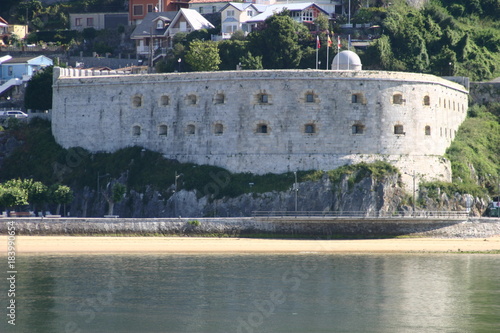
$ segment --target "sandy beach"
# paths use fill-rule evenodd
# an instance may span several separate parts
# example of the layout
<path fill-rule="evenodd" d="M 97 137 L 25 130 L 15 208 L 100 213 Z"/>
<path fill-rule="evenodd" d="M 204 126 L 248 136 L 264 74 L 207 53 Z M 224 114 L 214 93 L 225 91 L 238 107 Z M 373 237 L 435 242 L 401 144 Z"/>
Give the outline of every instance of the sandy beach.
<path fill-rule="evenodd" d="M 16 236 L 16 254 L 67 254 L 134 253 L 272 253 L 409 253 L 432 252 L 473 252 L 500 251 L 500 236 L 490 238 L 458 239 L 416 238 L 390 239 L 346 240 L 298 240 L 231 238 L 162 237 L 102 237 L 58 236 Z M 8 240 L 6 236 L 0 236 L 0 241 L 5 249 Z"/>

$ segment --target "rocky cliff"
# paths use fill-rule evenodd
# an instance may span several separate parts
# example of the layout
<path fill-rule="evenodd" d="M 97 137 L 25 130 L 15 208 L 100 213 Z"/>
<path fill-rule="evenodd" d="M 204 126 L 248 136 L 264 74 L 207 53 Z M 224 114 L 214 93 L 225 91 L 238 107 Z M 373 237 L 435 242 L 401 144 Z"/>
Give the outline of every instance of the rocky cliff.
<path fill-rule="evenodd" d="M 291 212 L 295 211 L 295 193 L 293 188 L 280 192 L 275 191 L 260 194 L 250 193 L 231 198 L 213 199 L 211 195 L 204 195 L 196 191 L 181 190 L 166 198 L 159 192 L 148 187 L 144 193 L 130 191 L 124 200 L 116 204 L 114 213 L 122 217 L 225 217 L 251 216 L 254 211 L 276 213 L 286 211 Z M 400 187 L 397 173 L 393 174 L 377 180 L 370 176 L 365 177 L 356 183 L 352 183 L 352 177 L 345 176 L 338 182 L 332 183 L 326 174 L 317 181 L 302 182 L 298 184 L 297 199 L 297 210 L 305 212 L 364 212 L 368 214 L 401 212 L 412 213 L 411 196 Z M 486 207 L 487 203 L 481 199 L 458 194 L 453 197 L 449 197 L 444 193 L 435 198 L 430 198 L 427 192 L 417 194 L 418 205 L 416 210 L 439 211 L 465 211 L 469 202 L 473 216 L 478 216 Z M 106 203 L 104 199 L 97 200 L 95 191 L 87 187 L 81 191 L 76 192 L 75 200 L 68 209 L 71 215 L 89 217 L 106 215 Z M 173 187 L 164 192 L 168 193 L 172 191 Z"/>

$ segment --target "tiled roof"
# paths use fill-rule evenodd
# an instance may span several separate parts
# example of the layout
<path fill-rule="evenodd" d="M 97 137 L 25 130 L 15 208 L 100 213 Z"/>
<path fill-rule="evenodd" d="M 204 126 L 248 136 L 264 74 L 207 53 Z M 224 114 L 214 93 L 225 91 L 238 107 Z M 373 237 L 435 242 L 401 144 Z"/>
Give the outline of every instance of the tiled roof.
<path fill-rule="evenodd" d="M 189 3 L 189 4 L 202 3 L 226 3 L 232 1 L 230 0 L 190 0 Z"/>
<path fill-rule="evenodd" d="M 155 36 L 164 35 L 166 28 L 162 29 L 156 29 L 156 18 L 168 19 L 170 22 L 178 13 L 174 11 L 170 11 L 168 12 L 155 12 L 147 13 L 146 15 L 140 24 L 138 24 L 131 35 L 131 39 L 140 39 L 143 37 L 149 37 L 151 32 Z"/>

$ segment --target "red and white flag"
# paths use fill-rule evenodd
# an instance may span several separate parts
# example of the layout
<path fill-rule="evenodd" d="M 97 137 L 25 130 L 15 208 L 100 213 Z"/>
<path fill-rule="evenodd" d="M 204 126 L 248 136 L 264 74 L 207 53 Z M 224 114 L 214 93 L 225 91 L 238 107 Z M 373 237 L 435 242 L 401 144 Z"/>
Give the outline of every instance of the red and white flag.
<path fill-rule="evenodd" d="M 316 44 L 318 50 L 321 46 L 319 36 L 317 36 L 317 42 L 316 40 L 317 44 L 317 46 Z"/>

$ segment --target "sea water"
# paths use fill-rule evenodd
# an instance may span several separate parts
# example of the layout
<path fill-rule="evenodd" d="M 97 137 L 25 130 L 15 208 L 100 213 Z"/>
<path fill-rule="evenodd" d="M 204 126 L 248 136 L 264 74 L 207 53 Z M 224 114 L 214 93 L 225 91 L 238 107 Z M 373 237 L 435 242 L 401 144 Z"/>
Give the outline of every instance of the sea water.
<path fill-rule="evenodd" d="M 267 332 L 500 332 L 500 256 L 485 254 L 375 254 L 349 255 L 304 253 L 293 255 L 177 255 L 169 254 L 121 255 L 65 255 L 61 256 L 19 255 L 17 259 L 16 290 L 16 326 L 8 324 L 6 296 L 10 285 L 4 277 L 0 283 L 2 302 L 0 332 Z M 0 257 L 2 270 L 6 272 L 6 257 Z"/>

